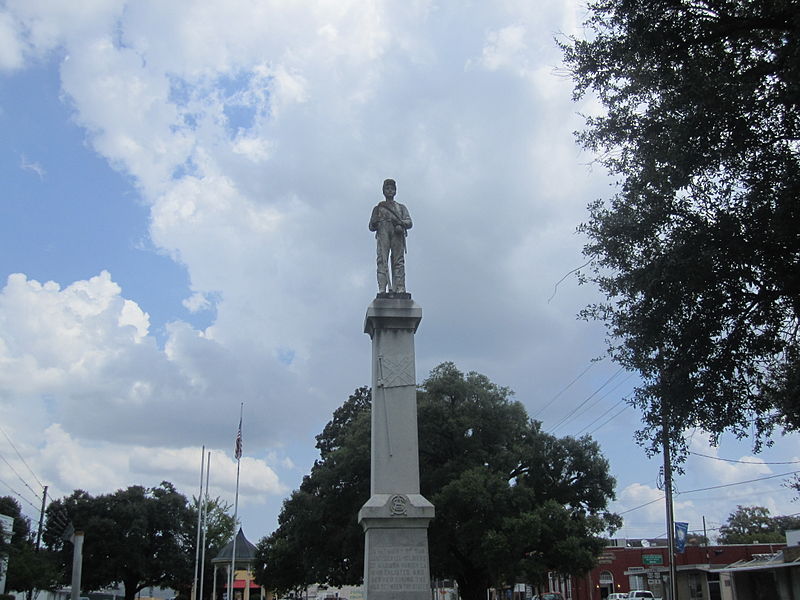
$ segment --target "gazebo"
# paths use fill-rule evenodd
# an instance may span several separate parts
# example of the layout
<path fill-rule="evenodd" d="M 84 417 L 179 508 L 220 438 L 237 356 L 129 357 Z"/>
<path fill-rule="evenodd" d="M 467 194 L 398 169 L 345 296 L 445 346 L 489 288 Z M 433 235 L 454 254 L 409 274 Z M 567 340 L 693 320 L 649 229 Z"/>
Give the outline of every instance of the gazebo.
<path fill-rule="evenodd" d="M 254 582 L 252 573 L 257 548 L 245 537 L 240 527 L 236 537 L 236 547 L 235 568 L 233 582 L 233 595 L 228 595 L 226 600 L 251 600 L 251 593 L 259 600 L 266 600 L 263 588 Z M 222 588 L 227 592 L 230 570 L 232 565 L 233 541 L 230 541 L 211 562 L 214 568 L 213 579 L 213 585 L 214 595 L 212 600 L 219 600 L 222 596 L 218 595 L 217 574 L 220 567 L 224 568 L 225 582 Z"/>

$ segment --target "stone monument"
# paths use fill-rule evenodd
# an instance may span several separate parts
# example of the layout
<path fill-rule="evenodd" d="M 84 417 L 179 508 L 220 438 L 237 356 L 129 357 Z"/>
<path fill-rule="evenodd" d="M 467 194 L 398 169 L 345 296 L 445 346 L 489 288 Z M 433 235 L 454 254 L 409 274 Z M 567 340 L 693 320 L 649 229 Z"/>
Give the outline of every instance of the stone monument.
<path fill-rule="evenodd" d="M 378 267 L 378 295 L 367 309 L 364 330 L 372 339 L 371 487 L 371 497 L 359 511 L 359 521 L 365 532 L 364 588 L 367 600 L 429 600 L 431 592 L 427 532 L 428 524 L 434 516 L 434 506 L 420 494 L 414 337 L 422 317 L 422 310 L 405 290 L 405 272 L 404 259 L 406 230 L 412 227 L 406 207 L 394 201 L 395 181 L 386 179 L 383 188 L 385 200 L 373 209 L 369 229 L 376 232 Z M 388 279 L 387 260 L 391 252 L 391 284 Z"/>

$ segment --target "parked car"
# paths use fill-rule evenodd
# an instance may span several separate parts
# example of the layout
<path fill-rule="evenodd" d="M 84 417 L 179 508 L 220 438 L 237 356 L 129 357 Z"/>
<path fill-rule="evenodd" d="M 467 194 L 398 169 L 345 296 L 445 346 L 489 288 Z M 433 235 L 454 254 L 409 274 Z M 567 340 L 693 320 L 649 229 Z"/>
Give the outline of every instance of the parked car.
<path fill-rule="evenodd" d="M 564 600 L 563 595 L 559 592 L 545 592 L 541 594 L 533 596 L 532 600 Z"/>
<path fill-rule="evenodd" d="M 652 592 L 648 590 L 631 590 L 626 597 L 628 599 L 654 599 L 654 596 Z"/>
<path fill-rule="evenodd" d="M 606 600 L 625 600 L 629 597 L 627 593 L 614 592 L 616 593 L 611 593 L 607 596 Z"/>

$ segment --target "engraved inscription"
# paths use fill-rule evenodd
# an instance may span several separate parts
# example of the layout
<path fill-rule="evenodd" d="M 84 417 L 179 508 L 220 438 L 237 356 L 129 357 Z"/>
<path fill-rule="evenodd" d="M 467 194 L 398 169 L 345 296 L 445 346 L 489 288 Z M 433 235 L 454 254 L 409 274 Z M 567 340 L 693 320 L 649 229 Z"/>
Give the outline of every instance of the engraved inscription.
<path fill-rule="evenodd" d="M 369 569 L 368 586 L 370 591 L 384 592 L 403 591 L 417 591 L 428 590 L 430 586 L 428 571 L 428 560 L 427 549 L 422 546 L 397 546 L 393 547 L 376 547 L 371 550 L 372 554 Z"/>

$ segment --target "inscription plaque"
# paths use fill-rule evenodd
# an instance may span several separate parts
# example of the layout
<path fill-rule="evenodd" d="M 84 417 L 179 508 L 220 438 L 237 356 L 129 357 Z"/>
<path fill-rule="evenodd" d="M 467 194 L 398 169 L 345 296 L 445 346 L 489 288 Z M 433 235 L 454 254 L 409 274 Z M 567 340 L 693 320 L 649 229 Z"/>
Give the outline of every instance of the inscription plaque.
<path fill-rule="evenodd" d="M 368 576 L 368 583 L 370 591 L 386 592 L 405 591 L 429 591 L 430 584 L 428 576 L 428 559 L 427 548 L 420 546 L 395 546 L 393 547 L 377 547 L 373 548 L 372 560 L 369 565 Z"/>

